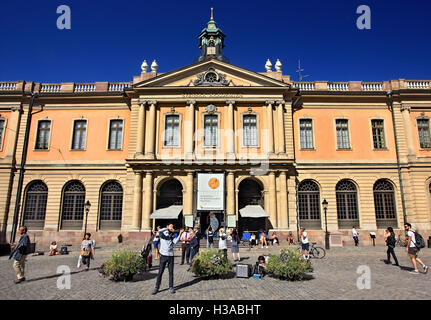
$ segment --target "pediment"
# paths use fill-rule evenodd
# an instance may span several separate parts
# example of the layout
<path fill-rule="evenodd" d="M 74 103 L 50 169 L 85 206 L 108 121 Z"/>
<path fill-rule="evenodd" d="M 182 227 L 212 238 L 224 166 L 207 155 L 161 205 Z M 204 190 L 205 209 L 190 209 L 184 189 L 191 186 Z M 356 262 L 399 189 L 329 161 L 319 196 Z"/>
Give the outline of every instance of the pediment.
<path fill-rule="evenodd" d="M 277 80 L 255 72 L 251 71 L 214 59 L 200 62 L 175 70 L 141 82 L 134 85 L 135 88 L 154 87 L 289 87 L 289 84 Z"/>

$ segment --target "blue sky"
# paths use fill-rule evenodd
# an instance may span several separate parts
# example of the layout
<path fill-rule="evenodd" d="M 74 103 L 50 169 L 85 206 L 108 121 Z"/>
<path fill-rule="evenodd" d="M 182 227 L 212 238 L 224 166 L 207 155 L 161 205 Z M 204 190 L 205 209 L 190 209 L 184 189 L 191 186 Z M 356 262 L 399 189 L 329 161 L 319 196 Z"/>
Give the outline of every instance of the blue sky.
<path fill-rule="evenodd" d="M 25 0 L 21 1 L 0 1 L 0 80 L 24 80 L 40 82 L 60 82 L 129 81 L 140 72 L 140 66 L 144 58 L 150 63 L 157 58 L 160 72 L 166 72 L 190 64 L 199 54 L 197 36 L 209 20 L 211 5 L 215 8 L 215 20 L 226 35 L 224 53 L 232 64 L 258 72 L 263 72 L 266 59 L 271 59 L 274 65 L 277 57 L 283 62 L 283 74 L 290 74 L 296 81 L 298 58 L 309 76 L 308 80 L 347 81 L 351 80 L 378 81 L 401 78 L 410 79 L 431 79 L 431 53 L 430 28 L 431 2 L 423 0 L 398 1 L 370 0 L 352 0 L 262 1 L 222 0 L 214 1 L 200 0 L 175 1 L 135 0 L 122 1 L 100 0 Z M 58 30 L 56 24 L 58 15 L 56 11 L 59 5 L 68 5 L 71 9 L 72 30 Z M 357 7 L 364 4 L 371 8 L 371 30 L 360 30 L 356 27 Z"/>

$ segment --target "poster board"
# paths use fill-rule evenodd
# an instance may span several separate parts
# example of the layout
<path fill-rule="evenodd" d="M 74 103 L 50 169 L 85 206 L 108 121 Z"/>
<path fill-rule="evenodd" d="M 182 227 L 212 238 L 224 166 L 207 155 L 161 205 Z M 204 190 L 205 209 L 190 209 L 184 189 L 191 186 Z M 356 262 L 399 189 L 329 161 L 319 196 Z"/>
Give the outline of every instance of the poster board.
<path fill-rule="evenodd" d="M 224 211 L 224 201 L 225 181 L 225 177 L 224 173 L 198 173 L 197 176 L 198 183 L 197 194 L 197 210 L 204 210 L 209 211 L 213 210 Z"/>

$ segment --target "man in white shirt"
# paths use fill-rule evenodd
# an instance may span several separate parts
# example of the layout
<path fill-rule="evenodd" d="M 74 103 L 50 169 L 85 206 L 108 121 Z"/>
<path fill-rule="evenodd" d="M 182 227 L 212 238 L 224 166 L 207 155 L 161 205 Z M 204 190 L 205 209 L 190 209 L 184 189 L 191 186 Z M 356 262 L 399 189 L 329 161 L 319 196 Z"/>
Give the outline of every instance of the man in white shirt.
<path fill-rule="evenodd" d="M 352 236 L 354 240 L 355 246 L 358 246 L 359 239 L 358 236 L 359 234 L 356 229 L 355 226 L 353 226 L 352 231 Z"/>
<path fill-rule="evenodd" d="M 308 260 L 309 258 L 309 242 L 308 233 L 306 232 L 304 227 L 303 226 L 300 230 L 300 236 L 302 248 L 302 254 L 304 258 L 304 259 Z M 305 255 L 305 250 L 307 253 L 307 255 Z"/>
<path fill-rule="evenodd" d="M 184 263 L 185 257 L 186 259 L 186 263 L 189 264 L 190 248 L 190 242 L 191 238 L 188 227 L 186 227 L 185 230 L 181 236 L 180 240 L 182 243 L 182 248 L 181 265 L 185 264 Z"/>
<path fill-rule="evenodd" d="M 417 256 L 417 254 L 419 250 L 416 246 L 416 240 L 415 231 L 411 229 L 411 224 L 405 222 L 404 227 L 406 232 L 406 236 L 408 239 L 408 244 L 405 250 L 412 261 L 414 267 L 414 271 L 409 272 L 415 274 L 419 274 L 419 271 L 417 266 L 417 262 L 419 262 L 422 266 L 424 270 L 424 274 L 428 272 L 428 266 L 426 266 L 422 260 Z"/>
<path fill-rule="evenodd" d="M 166 228 L 160 229 L 158 232 L 160 239 L 160 248 L 159 250 L 161 258 L 160 259 L 159 270 L 158 274 L 155 288 L 152 293 L 154 295 L 158 293 L 160 286 L 165 267 L 168 266 L 169 276 L 169 292 L 173 294 L 175 293 L 174 284 L 174 252 L 173 247 L 179 240 L 184 231 L 183 229 L 180 230 L 179 235 L 175 238 L 175 230 L 172 224 L 168 224 Z"/>

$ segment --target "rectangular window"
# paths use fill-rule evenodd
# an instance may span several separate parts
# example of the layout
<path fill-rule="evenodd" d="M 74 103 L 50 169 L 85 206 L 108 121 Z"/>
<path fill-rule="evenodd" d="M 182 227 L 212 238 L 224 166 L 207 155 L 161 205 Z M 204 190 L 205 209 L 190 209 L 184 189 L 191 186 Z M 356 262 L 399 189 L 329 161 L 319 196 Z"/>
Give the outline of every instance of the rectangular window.
<path fill-rule="evenodd" d="M 429 119 L 418 119 L 417 122 L 420 145 L 421 148 L 431 148 L 430 129 L 429 123 Z"/>
<path fill-rule="evenodd" d="M 386 147 L 384 132 L 384 121 L 382 120 L 372 120 L 372 131 L 373 139 L 374 149 L 385 149 Z"/>
<path fill-rule="evenodd" d="M 3 146 L 3 140 L 5 132 L 5 128 L 6 120 L 4 119 L 0 119 L 0 150 L 2 150 Z"/>
<path fill-rule="evenodd" d="M 165 131 L 164 146 L 170 147 L 179 146 L 180 142 L 179 141 L 180 136 L 179 125 L 180 119 L 179 115 L 167 115 L 165 118 Z"/>
<path fill-rule="evenodd" d="M 344 119 L 337 119 L 336 122 L 336 128 L 337 144 L 337 148 L 340 149 L 350 149 L 349 133 L 348 120 Z"/>
<path fill-rule="evenodd" d="M 212 147 L 213 146 L 217 146 L 218 142 L 218 116 L 216 115 L 205 115 L 204 118 L 204 146 Z"/>
<path fill-rule="evenodd" d="M 49 148 L 49 141 L 50 133 L 51 121 L 49 120 L 42 120 L 38 122 L 38 126 L 36 140 L 36 144 L 35 149 L 38 150 L 48 150 Z"/>
<path fill-rule="evenodd" d="M 300 145 L 301 149 L 314 149 L 313 136 L 313 127 L 312 120 L 310 119 L 301 119 L 300 122 Z"/>
<path fill-rule="evenodd" d="M 123 132 L 123 120 L 117 119 L 115 120 L 110 120 L 109 142 L 109 150 L 121 150 L 122 148 Z"/>
<path fill-rule="evenodd" d="M 258 145 L 257 140 L 257 116 L 255 115 L 244 115 L 243 118 L 243 145 L 246 146 L 256 146 Z"/>
<path fill-rule="evenodd" d="M 86 138 L 87 120 L 75 120 L 74 122 L 73 137 L 72 146 L 72 150 L 85 150 Z"/>

